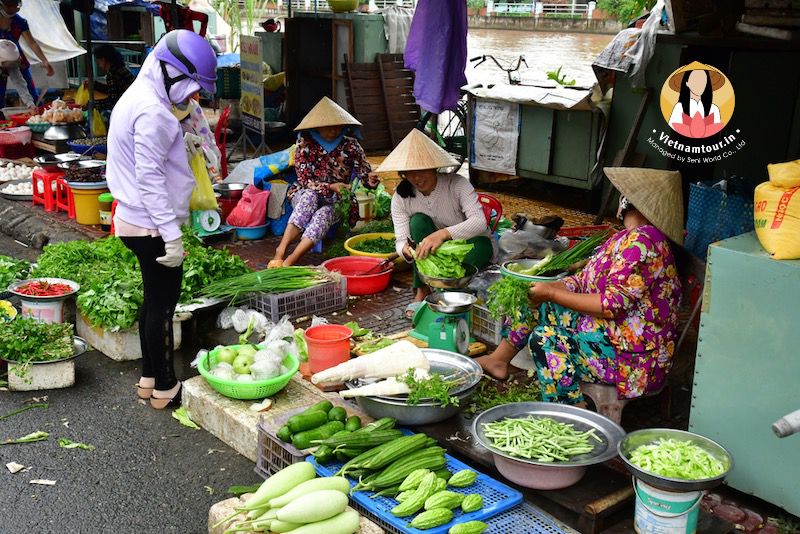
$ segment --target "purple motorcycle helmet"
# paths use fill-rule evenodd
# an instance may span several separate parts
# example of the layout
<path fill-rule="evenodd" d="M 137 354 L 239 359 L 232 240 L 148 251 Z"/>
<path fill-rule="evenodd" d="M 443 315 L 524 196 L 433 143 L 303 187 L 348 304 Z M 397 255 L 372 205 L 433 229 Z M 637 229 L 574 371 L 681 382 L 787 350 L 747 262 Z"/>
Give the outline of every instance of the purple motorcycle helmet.
<path fill-rule="evenodd" d="M 190 79 L 196 82 L 206 91 L 213 94 L 216 92 L 216 56 L 210 44 L 201 36 L 191 31 L 183 29 L 178 29 L 167 33 L 156 45 L 153 52 L 155 56 L 161 63 L 167 94 L 174 84 L 184 79 Z M 165 63 L 180 71 L 182 75 L 172 78 L 167 74 Z"/>

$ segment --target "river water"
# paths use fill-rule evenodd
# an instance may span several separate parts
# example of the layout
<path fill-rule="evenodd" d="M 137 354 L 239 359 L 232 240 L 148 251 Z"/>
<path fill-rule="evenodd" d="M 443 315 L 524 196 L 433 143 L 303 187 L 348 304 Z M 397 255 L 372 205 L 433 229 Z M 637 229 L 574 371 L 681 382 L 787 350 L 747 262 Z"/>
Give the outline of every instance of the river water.
<path fill-rule="evenodd" d="M 566 74 L 568 80 L 575 79 L 578 84 L 592 85 L 596 80 L 590 64 L 615 36 L 597 34 L 504 30 L 494 29 L 474 29 L 470 28 L 468 32 L 468 58 L 488 54 L 493 55 L 501 62 L 515 60 L 520 55 L 524 55 L 529 68 L 521 67 L 520 72 L 523 81 L 541 81 L 547 79 L 547 71 L 554 70 L 563 65 L 562 74 Z M 507 75 L 489 60 L 475 69 L 469 61 L 466 68 L 468 83 L 507 83 Z"/>

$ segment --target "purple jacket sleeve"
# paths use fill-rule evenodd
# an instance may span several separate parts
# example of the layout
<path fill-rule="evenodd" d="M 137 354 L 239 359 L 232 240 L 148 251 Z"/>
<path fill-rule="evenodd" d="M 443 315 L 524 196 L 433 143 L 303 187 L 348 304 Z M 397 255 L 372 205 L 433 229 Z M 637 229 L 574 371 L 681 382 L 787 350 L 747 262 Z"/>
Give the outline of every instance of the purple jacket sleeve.
<path fill-rule="evenodd" d="M 159 110 L 152 106 L 141 111 L 133 125 L 134 148 L 136 177 L 141 194 L 142 202 L 152 221 L 158 229 L 161 236 L 165 242 L 172 241 L 181 237 L 180 223 L 173 210 L 168 194 L 164 172 L 166 159 L 172 144 L 178 132 L 172 131 L 177 125 L 164 120 Z"/>

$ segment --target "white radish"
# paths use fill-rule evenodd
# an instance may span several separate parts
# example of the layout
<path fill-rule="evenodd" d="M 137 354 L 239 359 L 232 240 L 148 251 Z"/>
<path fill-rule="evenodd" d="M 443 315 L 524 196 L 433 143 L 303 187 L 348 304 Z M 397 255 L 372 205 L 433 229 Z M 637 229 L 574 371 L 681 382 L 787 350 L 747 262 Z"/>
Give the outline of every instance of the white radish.
<path fill-rule="evenodd" d="M 358 513 L 353 510 L 347 510 L 336 516 L 326 520 L 314 523 L 304 525 L 296 529 L 291 531 L 291 534 L 354 534 L 360 527 L 360 518 Z"/>
<path fill-rule="evenodd" d="M 338 515 L 345 511 L 349 500 L 347 495 L 335 490 L 320 490 L 300 497 L 280 509 L 277 514 L 278 520 L 293 523 L 314 523 L 328 519 Z"/>
<path fill-rule="evenodd" d="M 430 363 L 421 350 L 411 342 L 403 340 L 372 353 L 352 359 L 337 366 L 313 375 L 311 380 L 313 384 L 337 383 L 360 378 L 385 378 L 394 377 L 405 374 L 409 368 L 416 368 L 428 371 L 430 367 Z"/>
<path fill-rule="evenodd" d="M 269 504 L 271 508 L 280 508 L 289 504 L 296 499 L 307 494 L 322 490 L 332 490 L 339 491 L 344 494 L 348 494 L 350 490 L 350 483 L 345 477 L 325 477 L 314 479 L 304 482 L 285 494 L 270 501 Z"/>

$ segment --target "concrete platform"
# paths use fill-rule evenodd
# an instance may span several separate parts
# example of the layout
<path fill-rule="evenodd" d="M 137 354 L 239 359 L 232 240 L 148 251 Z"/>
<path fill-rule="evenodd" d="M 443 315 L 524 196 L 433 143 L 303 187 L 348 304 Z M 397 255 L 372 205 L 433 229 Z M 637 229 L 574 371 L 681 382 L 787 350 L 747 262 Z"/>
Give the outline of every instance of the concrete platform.
<path fill-rule="evenodd" d="M 231 498 L 217 503 L 209 509 L 208 530 L 208 534 L 223 534 L 228 526 L 222 525 L 216 528 L 211 528 L 215 523 L 233 513 L 237 507 L 245 503 L 250 494 L 237 498 Z M 356 534 L 384 534 L 384 530 L 362 515 L 360 523 L 360 527 Z M 239 520 L 244 517 L 239 515 L 235 520 Z M 251 534 L 247 532 L 243 534 Z"/>
<path fill-rule="evenodd" d="M 183 404 L 187 409 L 191 417 L 196 423 L 253 462 L 257 462 L 257 447 L 258 441 L 257 424 L 262 421 L 269 428 L 274 427 L 274 421 L 285 420 L 288 413 L 313 404 L 325 399 L 341 405 L 343 401 L 337 394 L 324 393 L 301 378 L 298 373 L 289 383 L 286 388 L 273 397 L 273 406 L 267 412 L 259 413 L 252 412 L 248 409 L 254 401 L 241 401 L 225 397 L 213 390 L 202 376 L 197 376 L 188 380 L 183 383 Z M 360 411 L 355 406 L 347 405 L 348 413 L 361 416 Z"/>

